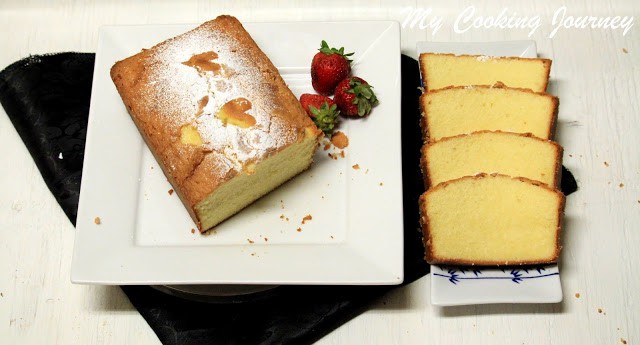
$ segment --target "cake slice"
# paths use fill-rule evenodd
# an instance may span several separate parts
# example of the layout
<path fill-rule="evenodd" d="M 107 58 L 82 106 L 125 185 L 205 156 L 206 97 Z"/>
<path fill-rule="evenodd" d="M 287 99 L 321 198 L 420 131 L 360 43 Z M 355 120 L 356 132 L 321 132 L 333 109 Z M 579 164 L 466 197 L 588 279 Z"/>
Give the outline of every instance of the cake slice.
<path fill-rule="evenodd" d="M 200 230 L 206 231 L 309 167 L 312 161 L 321 133 L 315 126 L 267 56 L 262 51 L 235 17 L 221 16 L 186 33 L 170 39 L 116 63 L 111 70 L 111 76 L 127 110 L 159 164 Z"/>
<path fill-rule="evenodd" d="M 441 138 L 485 130 L 521 133 L 531 133 L 535 136 L 544 139 L 552 139 L 554 134 L 559 101 L 557 97 L 544 93 L 538 93 L 523 89 L 509 88 L 499 84 L 491 86 L 479 86 L 453 87 L 427 92 L 421 95 L 420 104 L 422 116 L 421 124 L 425 141 L 436 141 Z"/>
<path fill-rule="evenodd" d="M 537 138 L 531 135 L 503 132 L 482 131 L 445 138 L 422 146 L 421 165 L 426 189 L 442 182 L 480 173 L 497 173 L 540 181 L 552 188 L 557 188 L 561 169 L 562 147 L 554 142 Z"/>
<path fill-rule="evenodd" d="M 496 57 L 473 55 L 464 55 L 421 53 L 419 59 L 422 79 L 424 88 L 428 91 L 451 86 L 482 85 L 492 85 L 500 81 L 509 87 L 530 89 L 535 92 L 545 92 L 547 87 L 552 60 L 540 58 Z"/>
<path fill-rule="evenodd" d="M 473 265 L 510 265 L 552 263 L 559 259 L 561 222 L 564 206 L 564 194 L 541 183 L 523 178 L 515 178 L 498 174 L 481 174 L 476 176 L 468 176 L 442 183 L 430 189 L 420 197 L 421 221 L 425 243 L 427 262 L 434 264 Z"/>

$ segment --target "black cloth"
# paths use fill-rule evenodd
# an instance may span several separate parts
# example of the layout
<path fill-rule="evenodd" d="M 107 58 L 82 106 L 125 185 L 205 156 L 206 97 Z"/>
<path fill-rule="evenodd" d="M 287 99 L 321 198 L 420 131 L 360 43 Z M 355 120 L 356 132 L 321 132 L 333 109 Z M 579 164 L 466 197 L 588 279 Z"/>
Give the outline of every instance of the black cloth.
<path fill-rule="evenodd" d="M 227 302 L 214 304 L 184 300 L 158 291 L 148 286 L 123 286 L 122 289 L 164 344 L 307 344 L 315 341 L 366 309 L 369 304 L 397 286 L 283 286 L 241 303 L 231 299 Z M 81 53 L 62 53 L 50 55 L 31 56 L 15 63 L 0 72 L 0 102 L 32 156 L 47 185 L 70 220 L 74 225 L 76 218 L 95 54 Z M 418 100 L 420 83 L 417 63 L 413 58 L 402 55 L 402 149 L 404 228 L 404 286 L 429 273 L 429 267 L 423 260 L 423 248 L 418 222 L 418 197 L 424 190 L 418 164 L 420 147 L 422 143 L 418 120 L 419 116 Z M 562 188 L 565 194 L 575 191 L 577 185 L 570 172 L 563 168 Z"/>

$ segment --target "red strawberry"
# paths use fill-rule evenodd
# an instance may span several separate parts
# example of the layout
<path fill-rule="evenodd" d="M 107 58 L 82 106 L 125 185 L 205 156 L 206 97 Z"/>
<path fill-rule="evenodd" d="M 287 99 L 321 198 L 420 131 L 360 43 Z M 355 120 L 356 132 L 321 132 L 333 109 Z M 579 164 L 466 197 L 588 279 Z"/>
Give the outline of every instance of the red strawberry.
<path fill-rule="evenodd" d="M 367 115 L 371 112 L 372 108 L 378 104 L 378 100 L 370 85 L 364 80 L 358 77 L 351 77 L 343 80 L 336 86 L 334 100 L 341 112 L 345 116 L 358 116 L 362 117 Z"/>
<path fill-rule="evenodd" d="M 318 53 L 316 53 L 312 60 L 311 68 L 312 86 L 317 92 L 323 95 L 329 95 L 333 94 L 336 85 L 343 79 L 349 76 L 351 69 L 349 56 L 353 55 L 353 53 L 344 54 L 344 46 L 339 49 L 330 48 L 324 39 Z"/>
<path fill-rule="evenodd" d="M 304 94 L 300 96 L 301 104 L 307 113 L 313 120 L 317 127 L 327 135 L 330 136 L 334 128 L 337 124 L 339 120 L 339 114 L 340 112 L 333 100 L 325 96 L 313 94 Z"/>

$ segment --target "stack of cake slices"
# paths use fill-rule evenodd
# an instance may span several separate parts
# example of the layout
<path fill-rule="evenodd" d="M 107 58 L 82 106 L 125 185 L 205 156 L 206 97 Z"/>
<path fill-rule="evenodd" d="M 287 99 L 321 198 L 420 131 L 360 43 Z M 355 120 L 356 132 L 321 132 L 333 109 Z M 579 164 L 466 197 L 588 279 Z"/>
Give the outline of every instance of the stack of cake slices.
<path fill-rule="evenodd" d="M 427 262 L 437 264 L 495 266 L 551 263 L 557 261 L 560 250 L 559 242 L 564 205 L 564 196 L 558 189 L 563 148 L 553 141 L 558 108 L 558 98 L 545 92 L 548 84 L 551 60 L 538 58 L 518 58 L 424 53 L 420 55 L 420 66 L 424 92 L 420 97 L 422 131 L 424 140 L 420 162 L 427 190 L 420 198 L 421 223 L 424 237 Z"/>

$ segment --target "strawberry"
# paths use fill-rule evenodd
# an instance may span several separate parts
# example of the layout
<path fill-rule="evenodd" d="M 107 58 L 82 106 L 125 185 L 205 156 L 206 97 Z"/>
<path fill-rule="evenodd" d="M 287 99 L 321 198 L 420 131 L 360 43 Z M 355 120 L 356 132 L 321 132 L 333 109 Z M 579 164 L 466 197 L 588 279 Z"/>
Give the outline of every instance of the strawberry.
<path fill-rule="evenodd" d="M 333 94 L 336 85 L 343 79 L 349 76 L 351 69 L 349 56 L 353 55 L 353 53 L 344 54 L 344 47 L 337 49 L 329 47 L 326 41 L 321 41 L 321 47 L 312 59 L 311 68 L 312 86 L 317 92 L 323 95 L 329 95 Z"/>
<path fill-rule="evenodd" d="M 337 124 L 339 120 L 339 115 L 340 111 L 337 110 L 337 106 L 334 101 L 327 97 L 322 95 L 310 94 L 304 94 L 300 96 L 300 102 L 307 113 L 313 120 L 317 127 L 330 137 L 334 128 Z"/>
<path fill-rule="evenodd" d="M 378 104 L 378 100 L 370 85 L 364 80 L 358 77 L 351 77 L 343 80 L 336 86 L 334 100 L 341 112 L 345 116 L 358 116 L 362 117 L 367 115 L 371 112 L 372 108 Z"/>

